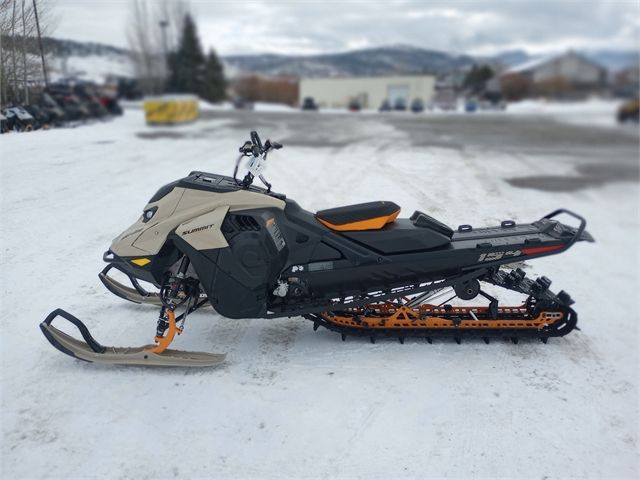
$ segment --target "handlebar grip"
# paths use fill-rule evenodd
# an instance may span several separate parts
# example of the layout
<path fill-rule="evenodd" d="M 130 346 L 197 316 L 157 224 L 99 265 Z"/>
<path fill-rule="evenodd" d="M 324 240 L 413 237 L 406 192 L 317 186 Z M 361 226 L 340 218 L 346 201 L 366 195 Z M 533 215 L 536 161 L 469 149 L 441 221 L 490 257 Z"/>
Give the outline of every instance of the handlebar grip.
<path fill-rule="evenodd" d="M 263 148 L 260 138 L 257 132 L 258 131 L 251 131 L 250 135 L 252 140 L 253 144 L 258 146 L 261 152 L 262 152 Z"/>

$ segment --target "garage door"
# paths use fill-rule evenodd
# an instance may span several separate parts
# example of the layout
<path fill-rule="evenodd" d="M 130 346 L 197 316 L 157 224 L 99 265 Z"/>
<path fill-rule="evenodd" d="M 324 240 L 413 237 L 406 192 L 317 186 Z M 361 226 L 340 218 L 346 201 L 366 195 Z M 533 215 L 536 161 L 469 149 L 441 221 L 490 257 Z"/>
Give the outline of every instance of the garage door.
<path fill-rule="evenodd" d="M 391 106 L 395 104 L 397 100 L 401 100 L 406 104 L 408 103 L 409 91 L 409 85 L 389 85 L 387 89 L 387 97 L 391 104 Z"/>

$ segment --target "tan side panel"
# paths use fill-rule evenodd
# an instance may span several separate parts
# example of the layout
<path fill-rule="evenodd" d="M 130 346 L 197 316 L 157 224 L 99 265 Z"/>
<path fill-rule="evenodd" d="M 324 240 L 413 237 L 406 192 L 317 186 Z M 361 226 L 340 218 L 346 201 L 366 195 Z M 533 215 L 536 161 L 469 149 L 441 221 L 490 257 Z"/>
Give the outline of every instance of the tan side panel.
<path fill-rule="evenodd" d="M 137 221 L 113 240 L 110 248 L 116 255 L 123 256 L 142 256 L 152 253 L 148 251 L 134 246 L 134 243 L 142 233 L 151 229 L 155 229 L 170 217 L 175 211 L 184 193 L 185 189 L 174 188 L 170 193 L 166 195 L 158 201 L 149 203 L 145 206 L 144 210 L 155 207 L 159 208 L 150 222 L 144 223 L 142 214 Z"/>
<path fill-rule="evenodd" d="M 223 221 L 229 209 L 229 206 L 222 206 L 210 212 L 187 221 L 178 226 L 176 231 L 179 236 L 197 250 L 203 250 L 228 247 L 228 243 L 225 238 L 220 229 Z"/>
<path fill-rule="evenodd" d="M 227 207 L 232 211 L 237 210 L 269 207 L 283 209 L 286 202 L 270 196 L 244 190 L 226 193 L 220 193 L 198 190 L 179 188 L 175 188 L 172 192 L 157 202 L 148 204 L 144 210 L 158 205 L 157 212 L 149 223 L 142 223 L 142 217 L 133 225 L 113 241 L 111 249 L 116 255 L 123 256 L 156 255 L 165 242 L 169 233 L 181 224 L 213 211 L 220 207 Z"/>

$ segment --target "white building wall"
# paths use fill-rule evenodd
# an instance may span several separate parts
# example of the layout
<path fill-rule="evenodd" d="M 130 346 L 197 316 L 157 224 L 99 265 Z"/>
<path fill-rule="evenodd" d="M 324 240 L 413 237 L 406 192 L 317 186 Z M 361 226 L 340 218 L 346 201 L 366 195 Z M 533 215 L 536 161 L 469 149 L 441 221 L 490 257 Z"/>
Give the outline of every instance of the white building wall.
<path fill-rule="evenodd" d="M 385 99 L 394 102 L 396 98 L 405 96 L 407 108 L 414 99 L 419 98 L 426 103 L 430 102 L 435 92 L 435 77 L 423 75 L 418 76 L 367 77 L 359 78 L 340 78 L 304 79 L 300 80 L 300 102 L 307 97 L 312 97 L 320 107 L 346 108 L 351 100 L 358 100 L 363 108 L 378 108 Z"/>

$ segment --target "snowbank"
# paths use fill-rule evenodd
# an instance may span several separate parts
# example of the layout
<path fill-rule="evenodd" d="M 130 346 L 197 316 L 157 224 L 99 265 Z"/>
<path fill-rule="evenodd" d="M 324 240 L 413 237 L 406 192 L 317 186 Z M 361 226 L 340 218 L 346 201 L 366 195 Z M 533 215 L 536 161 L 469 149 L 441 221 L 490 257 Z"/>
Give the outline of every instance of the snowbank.
<path fill-rule="evenodd" d="M 574 124 L 604 127 L 612 127 L 617 126 L 616 113 L 621 101 L 605 99 L 593 98 L 586 101 L 576 102 L 551 102 L 536 100 L 526 100 L 508 105 L 506 112 L 510 114 L 523 115 L 533 115 L 546 116 L 558 121 Z"/>

